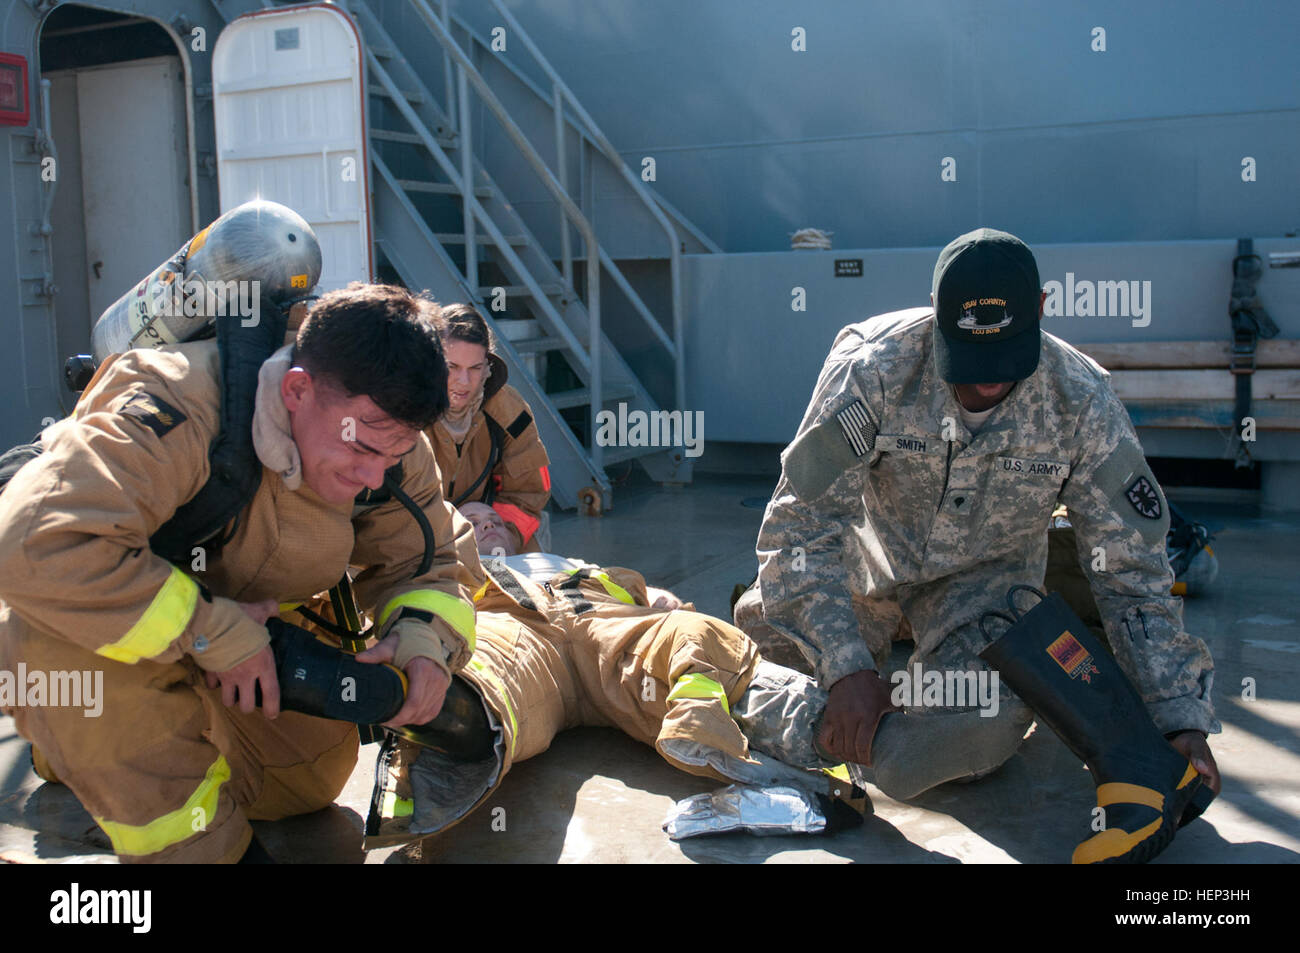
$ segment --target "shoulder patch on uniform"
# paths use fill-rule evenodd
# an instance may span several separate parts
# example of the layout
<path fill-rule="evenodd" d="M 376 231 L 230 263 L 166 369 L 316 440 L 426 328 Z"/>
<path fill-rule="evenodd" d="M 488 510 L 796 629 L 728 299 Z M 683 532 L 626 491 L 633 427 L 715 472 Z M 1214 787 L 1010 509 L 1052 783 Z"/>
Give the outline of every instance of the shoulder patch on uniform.
<path fill-rule="evenodd" d="M 860 401 L 855 400 L 841 412 L 826 418 L 797 436 L 782 455 L 783 470 L 796 494 L 804 500 L 815 499 L 823 495 L 844 472 L 862 464 L 862 457 L 873 448 L 875 432 Z"/>
<path fill-rule="evenodd" d="M 1152 485 L 1145 476 L 1140 476 L 1125 489 L 1125 496 L 1136 511 L 1143 517 L 1153 520 L 1159 520 L 1163 513 L 1159 496 Z"/>
<path fill-rule="evenodd" d="M 149 427 L 160 438 L 188 419 L 185 415 L 161 398 L 151 394 L 142 392 L 130 398 L 120 411 L 122 415 L 132 417 Z"/>
<path fill-rule="evenodd" d="M 877 429 L 872 425 L 860 400 L 855 400 L 835 415 L 843 434 L 855 456 L 860 457 L 873 449 Z"/>
<path fill-rule="evenodd" d="M 1153 546 L 1163 545 L 1165 522 L 1167 514 L 1159 486 L 1149 468 L 1140 447 L 1131 441 L 1124 441 L 1094 471 L 1092 482 L 1105 496 L 1115 515 L 1139 533 L 1145 542 Z"/>
<path fill-rule="evenodd" d="M 532 421 L 532 417 L 527 410 L 521 412 L 511 424 L 506 429 L 512 438 L 517 439 L 526 429 Z"/>

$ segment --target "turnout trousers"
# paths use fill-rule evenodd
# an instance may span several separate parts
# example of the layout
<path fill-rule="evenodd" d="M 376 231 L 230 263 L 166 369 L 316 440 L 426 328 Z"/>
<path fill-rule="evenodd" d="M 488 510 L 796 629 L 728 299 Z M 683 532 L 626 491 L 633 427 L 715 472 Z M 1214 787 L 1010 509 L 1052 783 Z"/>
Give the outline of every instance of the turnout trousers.
<path fill-rule="evenodd" d="M 311 812 L 329 805 L 343 788 L 356 763 L 358 740 L 356 726 L 284 711 L 272 721 L 256 709 L 250 714 L 222 704 L 221 691 L 207 688 L 202 671 L 187 662 L 160 664 L 146 660 L 130 665 L 103 658 L 72 643 L 42 635 L 15 617 L 5 620 L 13 637 L 0 643 L 0 667 L 15 672 L 20 660 L 29 672 L 102 672 L 102 696 L 97 717 L 86 717 L 87 708 L 24 705 L 11 710 L 20 734 L 37 745 L 46 767 L 70 788 L 107 835 L 122 862 L 232 863 L 240 858 L 253 836 L 248 820 L 271 820 Z"/>

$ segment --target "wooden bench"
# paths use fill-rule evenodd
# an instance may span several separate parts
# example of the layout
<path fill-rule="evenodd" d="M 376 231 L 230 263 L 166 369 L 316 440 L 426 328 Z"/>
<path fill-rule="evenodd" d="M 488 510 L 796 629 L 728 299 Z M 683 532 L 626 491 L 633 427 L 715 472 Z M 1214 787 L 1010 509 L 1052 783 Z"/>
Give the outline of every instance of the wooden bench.
<path fill-rule="evenodd" d="M 1230 372 L 1231 346 L 1227 339 L 1220 341 L 1091 343 L 1075 345 L 1111 372 L 1112 388 L 1125 404 L 1136 427 L 1228 429 L 1240 426 L 1234 418 L 1235 376 Z M 1252 385 L 1251 413 L 1259 430 L 1300 430 L 1300 340 L 1273 338 L 1258 341 Z"/>

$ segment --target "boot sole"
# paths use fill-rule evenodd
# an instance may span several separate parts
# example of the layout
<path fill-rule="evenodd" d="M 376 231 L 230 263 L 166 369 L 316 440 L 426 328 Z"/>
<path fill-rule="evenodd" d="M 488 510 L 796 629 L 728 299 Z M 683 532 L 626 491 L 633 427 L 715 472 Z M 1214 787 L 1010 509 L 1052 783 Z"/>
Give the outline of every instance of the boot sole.
<path fill-rule="evenodd" d="M 1180 828 L 1188 824 L 1200 816 L 1214 800 L 1216 796 L 1215 792 L 1206 784 L 1202 783 L 1198 788 L 1196 792 L 1185 808 L 1179 824 Z"/>
<path fill-rule="evenodd" d="M 1196 815 L 1185 817 L 1197 801 L 1202 785 L 1202 778 L 1189 763 L 1178 788 L 1163 798 L 1161 816 L 1133 834 L 1116 828 L 1111 828 L 1080 844 L 1073 855 L 1072 864 L 1144 864 L 1158 856 L 1173 840 L 1177 830 Z M 1090 855 L 1103 852 L 1110 854 L 1091 859 Z M 1207 799 L 1201 804 L 1200 811 L 1209 803 Z M 1116 853 L 1115 847 L 1128 847 Z M 1120 836 L 1109 836 L 1118 831 Z"/>

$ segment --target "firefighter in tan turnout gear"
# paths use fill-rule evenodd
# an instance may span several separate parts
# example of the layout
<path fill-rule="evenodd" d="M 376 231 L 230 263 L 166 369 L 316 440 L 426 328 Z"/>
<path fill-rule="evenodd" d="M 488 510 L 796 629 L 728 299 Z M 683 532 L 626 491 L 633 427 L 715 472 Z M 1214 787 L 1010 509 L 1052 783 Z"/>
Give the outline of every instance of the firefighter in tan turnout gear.
<path fill-rule="evenodd" d="M 492 351 L 492 336 L 482 316 L 467 304 L 444 306 L 438 319 L 448 370 L 449 410 L 427 431 L 442 474 L 444 496 L 456 507 L 468 502 L 481 502 L 497 510 L 520 552 L 540 549 L 536 537 L 550 492 L 549 461 L 529 405 L 507 381 L 506 363 Z"/>
<path fill-rule="evenodd" d="M 252 425 L 262 482 L 221 546 L 211 546 L 188 565 L 172 565 L 150 551 L 150 536 L 205 484 L 219 418 L 218 347 L 211 341 L 129 351 L 105 362 L 70 417 L 44 431 L 45 453 L 19 470 L 0 500 L 0 667 L 52 671 L 104 671 L 103 714 L 91 719 L 75 708 L 22 707 L 12 710 L 19 732 L 38 747 L 47 770 L 66 783 L 102 827 L 122 861 L 235 862 L 251 847 L 250 819 L 277 819 L 330 805 L 356 764 L 357 726 L 279 710 L 279 692 L 265 620 L 338 583 L 349 565 L 362 568 L 354 583 L 360 607 L 375 614 L 381 642 L 360 657 L 404 669 L 410 693 L 390 724 L 421 723 L 438 714 L 452 673 L 466 664 L 473 647 L 472 593 L 482 581 L 471 526 L 443 501 L 432 451 L 421 433 L 446 406 L 445 372 L 439 343 L 426 314 L 436 307 L 397 288 L 354 285 L 319 299 L 295 339 L 262 365 Z M 394 498 L 371 506 L 353 505 L 360 492 L 379 489 L 400 462 L 400 487 L 432 527 L 437 551 L 426 554 L 425 536 L 410 512 Z"/>
<path fill-rule="evenodd" d="M 1185 632 L 1165 550 L 1169 510 L 1123 407 L 1099 365 L 1039 327 L 1043 296 L 1033 255 L 1021 241 L 1005 233 L 983 228 L 959 237 L 942 250 L 934 272 L 932 306 L 883 315 L 842 329 L 824 365 L 800 430 L 782 456 L 782 475 L 765 514 L 756 549 L 760 568 L 756 598 L 736 607 L 738 623 L 765 647 L 764 631 L 799 648 L 830 695 L 818 741 L 828 755 L 873 768 L 876 785 L 903 800 L 943 782 L 985 775 L 1014 754 L 1035 714 L 1055 726 L 1068 720 L 1081 730 L 1057 733 L 1077 751 L 1083 739 L 1121 748 L 1095 714 L 1117 706 L 1099 701 L 1127 678 L 1142 695 L 1132 719 L 1152 721 L 1157 750 L 1130 762 L 1163 763 L 1161 780 L 1140 772 L 1098 783 L 1098 804 L 1108 809 L 1111 827 L 1081 847 L 1075 859 L 1145 859 L 1166 844 L 1201 780 L 1214 792 L 1220 781 L 1205 735 L 1220 730 L 1211 705 L 1212 661 L 1204 642 Z M 925 701 L 914 691 L 898 711 L 890 685 L 877 674 L 904 619 L 914 632 L 915 650 L 907 668 L 989 676 L 981 615 L 1000 607 L 1012 586 L 1038 584 L 1045 576 L 1048 518 L 1059 502 L 1067 507 L 1109 643 L 1103 672 L 1081 667 L 1086 654 L 1067 631 L 1053 646 L 1075 694 L 1036 692 L 1004 666 L 996 716 L 959 700 Z"/>

